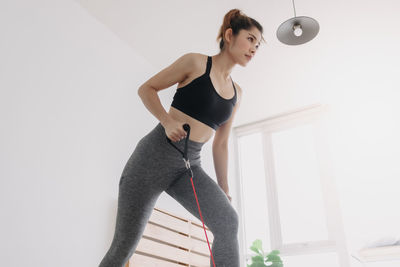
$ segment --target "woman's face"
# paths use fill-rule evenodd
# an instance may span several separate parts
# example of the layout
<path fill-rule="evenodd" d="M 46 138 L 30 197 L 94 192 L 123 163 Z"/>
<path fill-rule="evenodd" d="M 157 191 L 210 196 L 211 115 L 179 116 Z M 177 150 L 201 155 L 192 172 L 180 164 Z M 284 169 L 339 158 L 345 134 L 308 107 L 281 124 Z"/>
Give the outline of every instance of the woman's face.
<path fill-rule="evenodd" d="M 249 61 L 254 57 L 260 44 L 261 37 L 261 33 L 255 26 L 249 30 L 242 29 L 239 32 L 230 48 L 232 55 L 236 58 L 236 62 L 242 66 L 246 66 Z"/>

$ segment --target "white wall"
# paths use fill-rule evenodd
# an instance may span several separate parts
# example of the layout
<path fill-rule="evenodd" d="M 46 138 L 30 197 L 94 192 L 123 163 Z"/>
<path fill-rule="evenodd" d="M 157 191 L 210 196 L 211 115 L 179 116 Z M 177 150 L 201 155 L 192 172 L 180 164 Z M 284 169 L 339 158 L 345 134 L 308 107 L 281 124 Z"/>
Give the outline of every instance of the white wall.
<path fill-rule="evenodd" d="M 137 94 L 138 87 L 156 71 L 145 60 L 89 14 L 74 1 L 2 1 L 0 5 L 0 30 L 2 34 L 0 45 L 0 119 L 1 123 L 0 156 L 0 207 L 1 212 L 0 235 L 0 257 L 2 266 L 66 266 L 98 266 L 110 244 L 115 224 L 115 212 L 119 178 L 125 164 L 140 138 L 153 128 L 158 121 L 144 106 Z M 183 208 L 164 193 L 157 205 L 181 214 Z M 173 89 L 160 92 L 162 104 L 167 108 L 172 100 Z"/>
<path fill-rule="evenodd" d="M 395 237 L 400 238 L 400 216 L 398 212 L 400 177 L 399 153 L 400 149 L 400 104 L 400 81 L 398 77 L 400 70 L 400 52 L 399 17 L 400 5 L 396 0 L 377 1 L 327 1 L 296 2 L 297 14 L 316 18 L 320 25 L 320 31 L 317 37 L 309 43 L 295 47 L 279 44 L 274 35 L 276 29 L 283 20 L 278 21 L 266 16 L 265 20 L 272 23 L 263 25 L 270 29 L 268 37 L 269 45 L 262 47 L 252 63 L 243 70 L 234 75 L 245 91 L 244 101 L 237 119 L 238 125 L 259 120 L 315 103 L 327 103 L 332 106 L 331 123 L 329 140 L 332 151 L 336 181 L 343 218 L 348 248 L 350 253 L 380 238 Z M 258 9 L 259 15 L 267 11 Z M 280 4 L 272 8 L 282 9 Z"/>
<path fill-rule="evenodd" d="M 118 183 L 124 165 L 141 137 L 154 127 L 158 121 L 143 105 L 136 93 L 138 86 L 157 71 L 137 53 L 104 25 L 89 14 L 74 1 L 8 1 L 0 3 L 0 122 L 0 204 L 1 210 L 0 237 L 0 257 L 3 266 L 85 266 L 97 266 L 108 247 L 113 233 Z M 339 1 L 326 6 L 321 1 L 319 11 L 308 15 L 318 15 L 321 31 L 316 40 L 306 45 L 294 48 L 281 45 L 274 41 L 264 48 L 244 72 L 240 67 L 232 76 L 246 92 L 236 124 L 246 123 L 316 102 L 330 103 L 335 106 L 332 118 L 332 147 L 339 194 L 349 249 L 357 248 L 379 232 L 397 232 L 400 218 L 395 209 L 400 200 L 398 192 L 400 171 L 398 161 L 400 148 L 398 115 L 399 81 L 396 76 L 399 72 L 399 19 L 397 15 L 400 9 L 397 2 L 387 0 L 379 3 L 371 1 Z M 180 214 L 190 217 L 175 201 L 163 193 L 157 205 Z M 210 176 L 215 177 L 209 144 L 203 149 L 203 165 Z M 160 92 L 161 101 L 166 109 L 171 104 L 174 88 Z M 273 31 L 280 21 L 266 25 L 269 40 L 274 39 Z M 234 192 L 232 155 L 229 157 L 231 191 Z M 254 82 L 254 77 L 264 77 L 265 83 Z"/>

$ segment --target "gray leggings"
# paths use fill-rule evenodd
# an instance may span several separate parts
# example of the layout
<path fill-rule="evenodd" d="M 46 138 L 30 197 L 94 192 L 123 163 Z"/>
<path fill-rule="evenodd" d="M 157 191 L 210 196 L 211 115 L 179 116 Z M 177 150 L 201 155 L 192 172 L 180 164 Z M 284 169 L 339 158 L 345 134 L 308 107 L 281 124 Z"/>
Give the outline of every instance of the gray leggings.
<path fill-rule="evenodd" d="M 189 175 L 181 154 L 167 142 L 164 128 L 160 123 L 141 139 L 124 167 L 119 183 L 118 207 L 115 231 L 111 245 L 98 267 L 123 267 L 135 251 L 160 194 L 164 191 L 174 198 L 194 216 L 201 220 Z M 210 230 L 214 237 L 212 248 L 212 253 L 216 267 L 239 267 L 239 245 L 237 236 L 238 230 L 238 214 L 231 205 L 225 193 L 213 179 L 208 176 L 201 166 L 200 153 L 203 143 L 188 139 L 188 156 L 193 174 L 193 181 L 198 199 L 204 223 Z M 184 150 L 185 138 L 177 142 L 172 143 L 182 151 Z M 213 266 L 211 256 L 210 257 L 210 266 Z"/>

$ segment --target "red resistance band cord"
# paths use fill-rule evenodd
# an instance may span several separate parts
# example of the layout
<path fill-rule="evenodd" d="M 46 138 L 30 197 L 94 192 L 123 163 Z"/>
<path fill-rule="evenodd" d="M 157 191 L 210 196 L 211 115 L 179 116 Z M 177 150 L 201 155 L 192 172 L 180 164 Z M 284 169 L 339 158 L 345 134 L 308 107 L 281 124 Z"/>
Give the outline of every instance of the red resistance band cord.
<path fill-rule="evenodd" d="M 183 127 L 186 132 L 187 130 L 187 136 L 186 136 L 184 152 L 183 152 L 178 148 L 174 145 L 168 137 L 166 137 L 168 142 L 180 152 L 183 156 L 183 160 L 185 163 L 186 168 L 190 171 L 190 177 L 196 201 L 199 211 L 200 216 L 203 224 L 203 227 L 207 241 L 209 249 L 213 264 L 214 267 L 216 267 L 210 246 L 208 238 L 205 227 L 204 221 L 201 212 L 200 207 L 195 189 L 193 181 L 193 173 L 191 169 L 189 160 L 187 156 L 187 142 L 189 138 L 190 132 L 190 128 L 189 124 L 184 124 Z"/>

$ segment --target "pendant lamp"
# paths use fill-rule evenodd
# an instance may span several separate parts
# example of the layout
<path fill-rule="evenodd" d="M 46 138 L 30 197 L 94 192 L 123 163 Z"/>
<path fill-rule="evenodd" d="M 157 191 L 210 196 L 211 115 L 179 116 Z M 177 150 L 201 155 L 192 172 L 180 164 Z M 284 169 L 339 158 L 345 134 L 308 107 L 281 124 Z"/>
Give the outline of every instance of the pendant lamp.
<path fill-rule="evenodd" d="M 318 34 L 319 30 L 319 25 L 317 21 L 313 18 L 304 16 L 296 17 L 296 12 L 294 2 L 294 0 L 292 0 L 294 11 L 294 17 L 283 22 L 279 27 L 277 31 L 277 36 L 278 40 L 285 44 L 290 45 L 299 45 L 307 42 L 311 40 Z"/>

